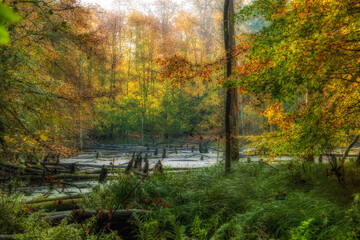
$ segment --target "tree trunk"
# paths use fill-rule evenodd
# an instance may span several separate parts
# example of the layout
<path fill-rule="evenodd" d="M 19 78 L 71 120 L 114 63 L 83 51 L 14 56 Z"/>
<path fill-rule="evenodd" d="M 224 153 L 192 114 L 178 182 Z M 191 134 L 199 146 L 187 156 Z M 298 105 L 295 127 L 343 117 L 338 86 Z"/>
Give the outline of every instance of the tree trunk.
<path fill-rule="evenodd" d="M 348 147 L 345 152 L 342 158 L 341 159 L 341 164 L 344 165 L 346 159 L 349 153 L 352 148 L 357 142 L 360 137 L 360 135 L 357 135 Z"/>
<path fill-rule="evenodd" d="M 360 167 L 360 151 L 359 151 L 356 161 L 356 166 Z"/>
<path fill-rule="evenodd" d="M 238 161 L 239 159 L 239 126 L 238 122 L 239 118 L 239 109 L 238 102 L 239 104 L 238 97 L 238 89 L 236 88 L 231 88 L 231 92 L 232 98 L 231 96 L 230 115 L 231 118 L 230 123 L 230 129 L 231 133 L 230 137 L 231 149 L 231 161 Z"/>
<path fill-rule="evenodd" d="M 83 134 L 82 117 L 82 97 L 82 86 L 83 64 L 82 57 L 80 54 L 79 73 L 79 109 L 79 148 L 81 152 L 83 149 Z"/>
<path fill-rule="evenodd" d="M 225 125 L 226 144 L 225 163 L 225 168 L 226 172 L 230 172 L 231 165 L 231 161 L 238 160 L 239 156 L 238 126 L 238 98 L 237 89 L 231 86 L 227 86 L 226 92 Z M 233 0 L 225 0 L 224 5 L 224 19 L 223 17 L 224 25 L 224 37 L 226 56 L 226 78 L 230 77 L 232 73 L 232 69 L 233 61 L 232 51 L 235 45 L 235 40 L 234 38 L 235 32 L 233 14 L 234 16 L 234 4 Z"/>

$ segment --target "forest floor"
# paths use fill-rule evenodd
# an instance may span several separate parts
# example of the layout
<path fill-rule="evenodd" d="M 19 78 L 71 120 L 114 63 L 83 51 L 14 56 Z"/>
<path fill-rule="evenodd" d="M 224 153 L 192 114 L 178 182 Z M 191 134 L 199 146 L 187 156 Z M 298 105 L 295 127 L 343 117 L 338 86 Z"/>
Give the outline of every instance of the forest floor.
<path fill-rule="evenodd" d="M 123 239 L 358 239 L 360 235 L 360 204 L 359 200 L 360 186 L 360 169 L 349 164 L 346 168 L 345 187 L 339 184 L 336 177 L 328 174 L 329 165 L 312 163 L 306 164 L 285 162 L 270 166 L 257 162 L 251 163 L 234 163 L 230 174 L 225 174 L 223 164 L 218 163 L 210 167 L 183 171 L 166 170 L 146 176 L 133 173 L 119 175 L 113 180 L 96 185 L 88 195 L 79 202 L 80 209 L 85 209 L 83 214 L 89 213 L 93 210 L 98 213 L 97 218 L 80 224 L 69 224 L 71 220 L 55 225 L 43 215 L 43 211 L 30 214 L 21 201 L 14 196 L 2 195 L 0 209 L 4 214 L 0 217 L 1 233 L 11 234 L 20 233 L 20 239 L 117 239 L 115 234 Z M 134 213 L 120 221 L 115 221 L 117 215 L 125 212 Z M 94 225 L 100 219 L 104 219 L 108 217 L 108 222 Z M 103 234 L 98 238 L 99 233 Z"/>
<path fill-rule="evenodd" d="M 103 145 L 87 150 L 75 157 L 60 160 L 62 164 L 75 162 L 81 174 L 92 172 L 104 165 L 110 170 L 107 180 L 100 183 L 96 180 L 87 180 L 55 183 L 42 186 L 22 186 L 28 196 L 24 197 L 23 192 L 6 193 L 5 189 L 0 191 L 0 238 L 11 239 L 108 239 L 184 239 L 360 239 L 360 169 L 352 161 L 348 161 L 345 166 L 342 185 L 331 171 L 328 163 L 304 163 L 285 158 L 279 158 L 277 162 L 269 164 L 260 161 L 258 156 L 243 156 L 240 162 L 232 164 L 231 174 L 225 174 L 222 160 L 222 152 L 210 147 L 208 153 L 199 153 L 199 149 L 194 145 L 184 146 L 162 146 L 157 149 L 132 145 Z M 152 156 L 151 169 L 159 159 L 163 162 L 163 172 L 152 172 L 146 175 L 136 168 L 125 174 L 124 169 L 135 150 Z M 23 201 L 39 197 L 43 192 L 47 194 L 45 199 L 40 198 L 31 207 Z M 163 159 L 163 148 L 167 149 Z M 77 210 L 70 210 L 76 205 Z"/>
<path fill-rule="evenodd" d="M 112 183 L 99 186 L 83 201 L 83 207 L 96 209 L 127 208 L 143 209 L 151 211 L 145 216 L 138 217 L 134 223 L 134 233 L 137 239 L 358 239 L 360 235 L 360 207 L 359 203 L 360 183 L 360 169 L 349 165 L 346 169 L 345 187 L 341 185 L 335 177 L 327 174 L 329 168 L 328 164 L 320 164 L 312 163 L 308 164 L 286 163 L 277 164 L 272 167 L 255 162 L 252 163 L 237 163 L 233 165 L 231 174 L 225 174 L 222 163 L 207 168 L 191 170 L 184 172 L 174 172 L 153 175 L 148 179 L 142 179 L 134 175 L 124 176 Z"/>

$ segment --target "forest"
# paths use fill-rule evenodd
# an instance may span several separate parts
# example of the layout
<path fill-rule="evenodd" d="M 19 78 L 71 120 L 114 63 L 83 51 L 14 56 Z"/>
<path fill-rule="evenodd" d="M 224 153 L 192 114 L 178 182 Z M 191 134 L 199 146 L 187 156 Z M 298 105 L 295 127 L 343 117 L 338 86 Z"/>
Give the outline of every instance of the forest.
<path fill-rule="evenodd" d="M 0 7 L 0 239 L 141 239 L 146 240 L 189 239 L 285 239 L 300 240 L 321 239 L 352 240 L 360 239 L 360 1 L 354 0 L 208 0 L 2 0 Z"/>

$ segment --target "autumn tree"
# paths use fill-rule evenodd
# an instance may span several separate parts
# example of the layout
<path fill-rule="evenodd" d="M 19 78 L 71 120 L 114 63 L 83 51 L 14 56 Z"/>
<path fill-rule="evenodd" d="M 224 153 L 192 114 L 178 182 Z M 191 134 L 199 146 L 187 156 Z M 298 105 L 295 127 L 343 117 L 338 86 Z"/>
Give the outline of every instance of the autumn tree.
<path fill-rule="evenodd" d="M 251 36 L 252 45 L 251 54 L 247 60 L 247 67 L 254 69 L 253 73 L 241 79 L 241 83 L 264 104 L 268 106 L 264 113 L 277 130 L 257 138 L 262 146 L 278 154 L 292 153 L 308 160 L 313 160 L 313 156 L 322 152 L 332 153 L 335 148 L 351 143 L 359 134 L 359 101 L 359 35 L 359 6 L 357 1 L 347 0 L 345 1 L 274 1 L 270 2 L 256 1 L 244 7 L 238 15 L 239 20 L 246 21 L 254 16 L 262 18 L 266 23 L 262 30 L 257 34 Z"/>
<path fill-rule="evenodd" d="M 9 29 L 11 41 L 8 45 L 0 47 L 1 63 L 1 96 L 0 103 L 2 111 L 1 118 L 2 126 L 1 136 L 3 140 L 1 151 L 7 157 L 21 158 L 25 160 L 33 160 L 45 152 L 64 154 L 70 153 L 64 146 L 70 148 L 79 147 L 80 132 L 90 128 L 91 124 L 91 101 L 99 92 L 90 85 L 85 83 L 85 75 L 81 73 L 82 69 L 76 56 L 84 55 L 84 59 L 87 59 L 85 53 L 91 53 L 91 45 L 97 42 L 93 35 L 85 33 L 88 27 L 90 12 L 70 1 L 55 2 L 51 1 L 6 1 L 22 18 L 22 21 Z M 74 119 L 74 113 L 81 113 L 79 118 Z"/>
<path fill-rule="evenodd" d="M 127 135 L 139 136 L 140 139 L 147 138 L 153 138 L 160 135 L 182 136 L 195 127 L 198 132 L 206 133 L 209 129 L 214 133 L 219 129 L 219 125 L 212 116 L 218 117 L 220 111 L 218 93 L 211 90 L 216 87 L 215 82 L 202 79 L 201 77 L 187 78 L 178 77 L 170 78 L 162 72 L 163 68 L 162 63 L 175 56 L 182 55 L 192 61 L 199 61 L 201 54 L 204 54 L 204 45 L 201 40 L 199 27 L 186 17 L 192 17 L 190 13 L 182 11 L 178 13 L 175 5 L 170 1 L 158 1 L 154 8 L 154 12 L 145 13 L 140 11 L 130 11 L 125 14 L 123 29 L 123 38 L 122 51 L 117 52 L 122 58 L 122 62 L 117 71 L 123 91 L 119 93 L 115 99 L 104 100 L 98 104 L 98 111 L 103 120 L 95 127 L 94 134 L 102 139 L 114 140 L 117 138 L 126 139 Z M 104 50 L 111 55 L 111 50 L 109 46 L 104 46 Z M 106 27 L 98 27 L 99 31 L 107 32 Z M 214 56 L 213 52 L 205 57 L 210 58 Z M 167 51 L 164 47 L 171 48 L 171 52 Z"/>

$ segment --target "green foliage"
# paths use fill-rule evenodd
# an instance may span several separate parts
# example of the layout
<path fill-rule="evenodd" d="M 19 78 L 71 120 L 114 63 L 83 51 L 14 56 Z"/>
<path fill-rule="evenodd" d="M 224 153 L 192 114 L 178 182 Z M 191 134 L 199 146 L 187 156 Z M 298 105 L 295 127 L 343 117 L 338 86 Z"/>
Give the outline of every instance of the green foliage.
<path fill-rule="evenodd" d="M 311 218 L 307 220 L 302 222 L 300 226 L 293 232 L 292 233 L 291 239 L 296 240 L 301 240 L 306 239 L 313 234 L 309 228 L 309 226 L 314 220 L 314 218 Z"/>
<path fill-rule="evenodd" d="M 337 147 L 349 144 L 349 139 L 358 134 L 360 128 L 358 118 L 360 110 L 357 104 L 359 100 L 359 64 L 358 60 L 359 44 L 359 20 L 358 1 L 354 0 L 334 1 L 308 1 L 296 0 L 287 2 L 282 0 L 255 0 L 239 9 L 237 19 L 243 24 L 258 18 L 267 23 L 256 35 L 247 34 L 251 46 L 245 61 L 246 69 L 257 69 L 238 78 L 238 84 L 259 100 L 258 104 L 268 108 L 275 104 L 281 103 L 281 110 L 274 114 L 268 114 L 269 121 L 274 127 L 275 131 L 260 137 L 265 141 L 261 141 L 276 153 L 288 153 L 296 155 L 309 155 L 321 152 L 331 152 Z"/>
<path fill-rule="evenodd" d="M 19 15 L 18 15 L 10 8 L 4 3 L 0 3 L 0 44 L 7 44 L 10 40 L 10 39 L 9 33 L 6 27 L 9 23 L 10 24 L 17 22 L 21 19 Z"/>
<path fill-rule="evenodd" d="M 65 219 L 58 225 L 54 226 L 46 220 L 46 213 L 43 211 L 36 212 L 29 215 L 29 213 L 25 211 L 21 196 L 14 195 L 10 195 L 0 192 L 0 234 L 15 234 L 17 238 L 22 240 L 41 239 L 46 240 L 50 239 L 54 240 L 65 239 L 71 239 L 75 240 L 86 239 L 100 239 L 105 240 L 118 239 L 116 233 L 117 232 L 107 233 L 99 233 L 95 232 L 94 224 L 96 223 L 96 216 L 79 225 L 71 224 Z"/>
<path fill-rule="evenodd" d="M 40 211 L 28 217 L 24 223 L 25 227 L 25 233 L 17 235 L 18 239 L 27 240 L 38 239 L 45 240 L 52 239 L 50 240 L 67 239 L 77 240 L 84 239 L 96 239 L 109 240 L 116 239 L 116 232 L 109 234 L 99 233 L 98 235 L 94 230 L 93 226 L 97 220 L 95 216 L 84 223 L 79 227 L 69 224 L 65 219 L 58 225 L 54 227 L 49 224 L 42 215 L 44 215 L 44 212 Z"/>
<path fill-rule="evenodd" d="M 158 240 L 156 239 L 162 240 L 169 239 L 180 240 L 187 239 L 185 233 L 185 226 L 180 226 L 175 217 L 168 209 L 161 209 L 155 213 L 151 213 L 142 218 L 137 217 L 135 223 L 138 228 L 138 233 L 137 238 L 143 240 L 152 240 L 150 239 Z"/>
<path fill-rule="evenodd" d="M 359 218 L 357 197 L 351 209 L 346 208 L 353 200 L 352 194 L 360 191 L 359 186 L 348 183 L 347 190 L 341 186 L 335 178 L 326 178 L 326 169 L 330 167 L 325 164 L 308 164 L 302 165 L 294 163 L 277 165 L 277 170 L 258 163 L 234 164 L 232 173 L 228 175 L 224 174 L 222 167 L 216 166 L 204 169 L 178 173 L 168 173 L 155 175 L 143 182 L 131 193 L 132 187 L 141 180 L 134 176 L 123 176 L 117 181 L 97 187 L 84 203 L 87 207 L 100 208 L 113 208 L 118 204 L 130 193 L 130 198 L 125 201 L 121 207 L 126 207 L 151 210 L 147 215 L 137 221 L 138 228 L 136 233 L 144 239 L 154 239 L 148 236 L 159 236 L 163 237 L 168 234 L 184 233 L 180 236 L 197 239 L 287 239 L 305 236 L 311 236 L 307 239 L 334 239 L 348 233 L 349 239 L 357 232 Z"/>
<path fill-rule="evenodd" d="M 102 140 L 120 140 L 124 142 L 130 133 L 136 133 L 138 136 L 143 123 L 144 135 L 149 137 L 162 136 L 167 133 L 173 137 L 182 136 L 186 136 L 191 129 L 196 129 L 196 132 L 205 133 L 209 133 L 210 130 L 214 129 L 218 130 L 219 125 L 215 120 L 218 116 L 220 109 L 216 106 L 219 104 L 218 93 L 211 91 L 211 85 L 205 91 L 195 95 L 187 92 L 182 88 L 173 87 L 168 83 L 164 83 L 157 85 L 157 91 L 164 91 L 156 97 L 156 104 L 149 104 L 145 111 L 138 93 L 121 98 L 109 103 L 109 99 L 102 100 L 98 110 L 99 114 L 104 121 L 100 122 L 91 133 Z M 191 82 L 185 85 L 192 86 Z M 151 142 L 148 138 L 145 142 Z"/>
<path fill-rule="evenodd" d="M 22 230 L 23 228 L 22 222 L 25 214 L 22 208 L 22 204 L 20 202 L 20 197 L 15 195 L 8 195 L 3 192 L 0 189 L 0 234 L 7 234 L 16 233 Z"/>
<path fill-rule="evenodd" d="M 19 19 L 18 15 L 22 17 L 22 22 L 8 26 L 14 39 L 9 45 L 0 45 L 0 106 L 2 113 L 0 117 L 0 145 L 1 157 L 8 160 L 35 162 L 43 158 L 48 152 L 68 155 L 72 153 L 66 147 L 74 147 L 70 142 L 75 142 L 82 130 L 86 136 L 86 130 L 93 122 L 88 118 L 91 113 L 89 95 L 84 93 L 90 89 L 92 94 L 96 89 L 87 81 L 85 85 L 84 77 L 79 66 L 81 55 L 85 55 L 91 52 L 84 49 L 87 45 L 77 40 L 80 25 L 85 28 L 87 21 L 84 17 L 86 12 L 83 8 L 70 1 L 55 2 L 51 1 L 22 1 L 13 3 L 17 13 L 16 18 L 9 13 L 9 9 L 0 4 L 1 15 L 5 10 L 6 21 Z M 76 124 L 73 118 L 77 119 Z"/>
<path fill-rule="evenodd" d="M 303 165 L 294 163 L 278 164 L 276 170 L 258 162 L 246 164 L 233 164 L 233 173 L 225 174 L 219 166 L 185 172 L 157 174 L 144 181 L 133 175 L 121 175 L 118 180 L 97 186 L 81 205 L 87 209 L 113 209 L 120 204 L 120 208 L 149 210 L 146 215 L 138 215 L 129 223 L 134 233 L 140 239 L 295 239 L 355 239 L 359 238 L 360 215 L 359 196 L 360 188 L 356 181 L 348 181 L 346 190 L 334 178 L 326 177 L 326 170 L 330 167 L 325 164 L 307 164 Z M 0 217 L 1 226 L 6 226 L 0 232 L 10 234 L 17 233 L 20 239 L 98 239 L 94 229 L 95 217 L 82 225 L 72 225 L 65 220 L 54 228 L 43 216 L 46 212 L 39 212 L 26 217 L 21 207 L 20 198 L 11 197 L 1 194 L 0 209 L 3 213 Z M 115 233 L 101 235 L 99 239 L 114 239 L 117 234 Z M 138 187 L 134 188 L 139 183 Z"/>
<path fill-rule="evenodd" d="M 196 239 L 203 240 L 207 239 L 207 233 L 206 229 L 202 228 L 202 222 L 198 216 L 196 216 L 192 224 L 192 230 L 191 232 L 192 236 L 196 238 Z"/>
<path fill-rule="evenodd" d="M 320 221 L 314 218 L 310 218 L 304 221 L 296 228 L 290 230 L 291 239 L 297 240 L 318 239 L 358 239 L 360 235 L 359 226 L 360 221 L 359 202 L 359 194 L 355 194 L 354 201 L 351 208 L 345 211 L 345 216 L 341 216 L 337 219 L 329 219 L 328 213 L 323 213 Z M 332 224 L 331 220 L 332 221 L 337 224 Z"/>

